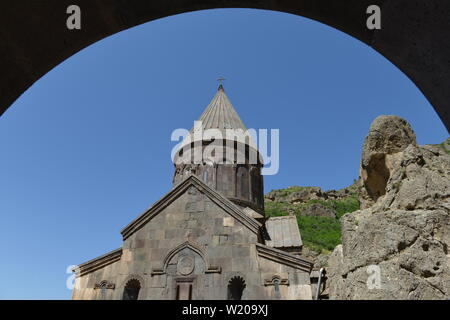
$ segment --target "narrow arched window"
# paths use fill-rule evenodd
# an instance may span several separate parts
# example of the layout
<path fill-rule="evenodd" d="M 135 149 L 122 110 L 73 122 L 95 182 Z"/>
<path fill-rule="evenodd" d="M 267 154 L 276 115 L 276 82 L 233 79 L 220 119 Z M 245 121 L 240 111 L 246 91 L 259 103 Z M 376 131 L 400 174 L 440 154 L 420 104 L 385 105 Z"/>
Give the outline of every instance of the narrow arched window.
<path fill-rule="evenodd" d="M 202 173 L 202 179 L 204 183 L 211 187 L 214 187 L 215 180 L 214 175 L 214 163 L 211 161 L 210 160 L 206 160 L 203 164 Z"/>
<path fill-rule="evenodd" d="M 243 278 L 238 276 L 234 276 L 236 277 L 231 278 L 228 284 L 228 300 L 241 300 L 242 298 L 243 293 L 246 286 L 245 282 Z"/>
<path fill-rule="evenodd" d="M 279 292 L 280 279 L 279 281 L 279 279 L 275 279 L 272 281 L 274 286 L 274 290 L 275 292 Z"/>
<path fill-rule="evenodd" d="M 279 287 L 281 283 L 281 280 L 278 278 L 274 278 L 272 281 L 272 283 L 274 287 L 274 292 L 275 298 L 280 299 L 281 295 L 280 294 L 280 287 Z"/>
<path fill-rule="evenodd" d="M 131 279 L 126 283 L 123 294 L 123 300 L 137 300 L 138 298 L 139 292 L 141 288 L 140 282 L 139 281 L 135 279 Z"/>
<path fill-rule="evenodd" d="M 236 176 L 237 178 L 237 196 L 242 199 L 246 199 L 246 201 L 249 197 L 249 176 L 248 169 L 245 167 L 242 166 L 238 167 Z"/>
<path fill-rule="evenodd" d="M 252 201 L 258 204 L 260 204 L 260 200 L 261 200 L 259 197 L 261 189 L 261 177 L 259 173 L 259 168 L 258 168 L 253 167 L 250 171 L 251 183 L 251 197 Z"/>
<path fill-rule="evenodd" d="M 100 299 L 102 300 L 106 300 L 107 296 L 107 281 L 103 281 L 99 284 L 100 294 Z"/>

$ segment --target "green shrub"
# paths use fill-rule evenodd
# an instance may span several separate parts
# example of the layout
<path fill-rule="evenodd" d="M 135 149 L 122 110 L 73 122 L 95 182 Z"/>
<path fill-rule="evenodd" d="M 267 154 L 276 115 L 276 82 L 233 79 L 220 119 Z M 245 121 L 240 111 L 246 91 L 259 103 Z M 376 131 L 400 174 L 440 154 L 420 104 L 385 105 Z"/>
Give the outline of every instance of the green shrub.
<path fill-rule="evenodd" d="M 267 217 L 271 217 L 282 216 L 287 215 L 287 213 L 284 209 L 290 205 L 284 204 L 286 203 L 272 202 L 265 202 L 265 213 Z"/>
<path fill-rule="evenodd" d="M 337 218 L 339 219 L 346 213 L 354 212 L 355 211 L 360 209 L 360 205 L 357 194 L 348 197 L 340 200 L 331 200 L 333 201 L 335 206 L 335 210 L 337 214 Z"/>
<path fill-rule="evenodd" d="M 322 199 L 316 199 L 310 200 L 304 203 L 297 204 L 293 204 L 269 201 L 265 203 L 265 211 L 267 217 L 283 216 L 288 215 L 288 210 L 294 213 L 296 216 L 300 231 L 304 245 L 318 252 L 327 251 L 332 251 L 336 245 L 341 244 L 341 232 L 340 219 L 343 214 L 359 210 L 360 206 L 357 193 L 352 193 L 346 198 L 338 200 Z M 301 213 L 313 204 L 320 204 L 331 209 L 335 210 L 337 218 L 308 216 Z"/>
<path fill-rule="evenodd" d="M 297 215 L 297 220 L 304 245 L 308 246 L 316 251 L 320 252 L 324 250 L 330 251 L 334 249 L 336 245 L 341 244 L 341 234 L 340 221 L 334 218 L 320 217 Z"/>

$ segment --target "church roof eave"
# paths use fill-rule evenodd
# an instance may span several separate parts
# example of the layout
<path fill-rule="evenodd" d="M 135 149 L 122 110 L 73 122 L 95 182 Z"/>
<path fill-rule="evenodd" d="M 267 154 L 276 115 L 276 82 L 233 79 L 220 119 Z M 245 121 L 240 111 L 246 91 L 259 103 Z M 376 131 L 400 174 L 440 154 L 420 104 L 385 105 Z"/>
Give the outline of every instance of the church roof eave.
<path fill-rule="evenodd" d="M 290 254 L 286 252 L 263 244 L 257 243 L 256 247 L 258 255 L 269 260 L 282 264 L 298 269 L 305 271 L 310 273 L 313 267 L 314 263 L 311 261 L 301 257 Z"/>
<path fill-rule="evenodd" d="M 87 274 L 103 268 L 108 265 L 120 260 L 122 253 L 122 247 L 114 250 L 100 256 L 96 258 L 90 260 L 79 265 L 73 269 L 77 277 L 83 276 Z"/>

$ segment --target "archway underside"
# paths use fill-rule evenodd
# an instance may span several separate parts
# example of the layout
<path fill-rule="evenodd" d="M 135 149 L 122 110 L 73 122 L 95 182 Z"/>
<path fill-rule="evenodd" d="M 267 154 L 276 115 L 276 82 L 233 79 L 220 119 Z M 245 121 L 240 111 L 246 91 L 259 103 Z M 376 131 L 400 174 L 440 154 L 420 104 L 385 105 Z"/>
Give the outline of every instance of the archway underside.
<path fill-rule="evenodd" d="M 87 46 L 108 36 L 140 24 L 160 18 L 191 11 L 219 8 L 247 8 L 264 9 L 290 13 L 316 20 L 342 31 L 364 42 L 385 56 L 410 78 L 428 99 L 448 129 L 450 128 L 450 54 L 450 20 L 448 16 L 450 9 L 450 0 L 250 0 L 75 0 L 48 0 L 44 1 L 27 1 L 26 7 L 22 1 L 5 1 L 0 4 L 0 90 L 0 115 L 31 85 L 55 66 Z M 367 7 L 374 4 L 379 5 L 382 11 L 382 29 L 374 31 L 366 29 Z M 66 28 L 67 6 L 77 4 L 82 10 L 82 30 L 70 30 Z"/>

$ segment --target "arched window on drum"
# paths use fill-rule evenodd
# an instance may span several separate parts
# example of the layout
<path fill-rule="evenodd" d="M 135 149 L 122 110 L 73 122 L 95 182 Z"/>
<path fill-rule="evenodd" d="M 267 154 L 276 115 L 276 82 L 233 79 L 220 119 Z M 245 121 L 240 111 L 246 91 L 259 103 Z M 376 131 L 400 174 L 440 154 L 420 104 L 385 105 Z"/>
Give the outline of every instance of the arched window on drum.
<path fill-rule="evenodd" d="M 249 198 L 249 176 L 248 169 L 243 166 L 239 166 L 237 170 L 236 176 L 237 192 L 237 196 L 238 198 L 248 200 Z"/>

